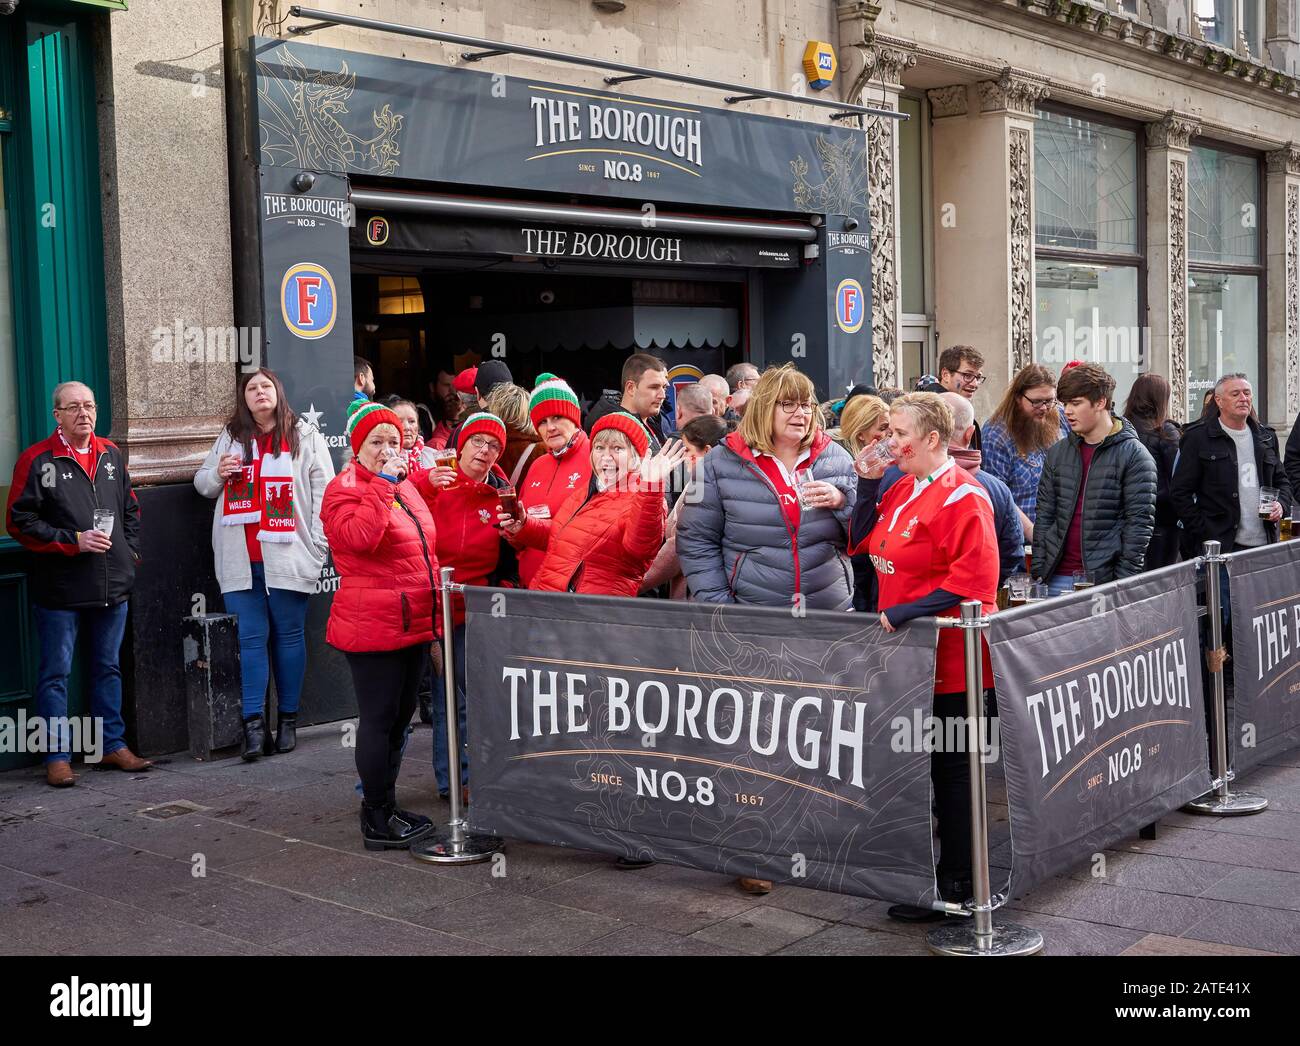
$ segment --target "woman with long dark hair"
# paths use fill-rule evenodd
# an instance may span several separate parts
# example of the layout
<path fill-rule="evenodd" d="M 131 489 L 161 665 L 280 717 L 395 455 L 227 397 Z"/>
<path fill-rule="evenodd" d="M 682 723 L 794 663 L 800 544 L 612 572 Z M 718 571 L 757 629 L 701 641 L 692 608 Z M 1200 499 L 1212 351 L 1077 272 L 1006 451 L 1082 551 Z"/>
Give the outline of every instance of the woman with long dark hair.
<path fill-rule="evenodd" d="M 1155 462 L 1157 471 L 1157 487 L 1154 530 L 1146 554 L 1145 563 L 1148 570 L 1172 564 L 1179 558 L 1179 543 L 1178 516 L 1170 495 L 1170 487 L 1181 436 L 1181 429 L 1167 418 L 1171 389 L 1167 379 L 1155 373 L 1146 373 L 1139 376 L 1133 384 L 1125 405 L 1124 416 L 1137 430 L 1138 438 Z"/>
<path fill-rule="evenodd" d="M 213 564 L 227 610 L 238 617 L 244 728 L 243 758 L 250 761 L 262 754 L 265 735 L 263 704 L 270 671 L 274 669 L 278 707 L 277 752 L 290 752 L 296 744 L 296 717 L 306 661 L 304 626 L 309 595 L 315 590 L 328 547 L 319 516 L 325 488 L 335 475 L 328 449 L 319 429 L 298 418 L 287 402 L 282 383 L 273 371 L 263 367 L 241 377 L 233 414 L 192 480 L 201 495 L 217 500 L 212 527 Z"/>

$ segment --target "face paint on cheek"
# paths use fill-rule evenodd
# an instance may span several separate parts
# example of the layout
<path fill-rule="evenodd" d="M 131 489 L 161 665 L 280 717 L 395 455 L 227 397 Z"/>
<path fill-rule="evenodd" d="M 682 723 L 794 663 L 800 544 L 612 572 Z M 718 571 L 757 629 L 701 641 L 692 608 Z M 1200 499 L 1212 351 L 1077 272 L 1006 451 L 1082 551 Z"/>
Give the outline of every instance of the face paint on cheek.
<path fill-rule="evenodd" d="M 914 456 L 914 449 L 910 446 L 904 446 L 900 451 L 900 456 L 906 458 Z"/>

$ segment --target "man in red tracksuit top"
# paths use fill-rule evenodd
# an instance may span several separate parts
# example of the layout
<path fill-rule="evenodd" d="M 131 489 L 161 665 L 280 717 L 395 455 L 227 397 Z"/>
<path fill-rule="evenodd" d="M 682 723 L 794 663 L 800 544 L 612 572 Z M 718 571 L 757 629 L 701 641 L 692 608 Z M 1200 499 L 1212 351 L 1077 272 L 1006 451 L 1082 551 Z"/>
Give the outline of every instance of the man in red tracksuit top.
<path fill-rule="evenodd" d="M 67 687 L 79 631 L 90 645 L 90 702 L 92 715 L 102 723 L 102 764 L 135 773 L 153 765 L 133 754 L 125 743 L 119 658 L 140 547 L 140 509 L 121 452 L 113 443 L 94 434 L 98 408 L 92 391 L 80 382 L 64 382 L 54 390 L 54 418 L 59 425 L 50 437 L 28 448 L 17 461 L 8 497 L 6 525 L 9 534 L 35 555 L 31 578 L 41 655 L 36 697 L 37 712 L 47 727 L 45 762 L 48 784 L 67 788 L 77 780 L 70 767 Z"/>

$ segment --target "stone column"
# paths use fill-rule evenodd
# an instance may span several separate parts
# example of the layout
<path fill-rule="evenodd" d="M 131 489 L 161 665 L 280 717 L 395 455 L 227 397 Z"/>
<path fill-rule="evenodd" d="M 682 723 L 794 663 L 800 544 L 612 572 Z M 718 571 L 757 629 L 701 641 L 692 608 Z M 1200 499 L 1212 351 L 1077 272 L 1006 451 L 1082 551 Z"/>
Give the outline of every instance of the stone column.
<path fill-rule="evenodd" d="M 901 296 L 899 288 L 900 231 L 898 221 L 900 205 L 897 177 L 899 148 L 898 120 L 887 117 L 869 117 L 863 122 L 867 137 L 869 211 L 871 243 L 872 372 L 876 386 L 898 386 L 901 380 Z M 843 59 L 848 102 L 898 112 L 902 72 L 916 63 L 915 53 L 877 37 L 873 25 L 880 5 L 856 2 L 840 5 L 840 52 Z"/>
<path fill-rule="evenodd" d="M 98 117 L 110 375 L 113 407 L 112 437 L 125 451 L 134 483 L 188 482 L 232 409 L 239 353 L 261 359 L 260 331 L 237 331 L 233 325 L 230 219 L 222 71 L 222 5 L 200 0 L 178 0 L 167 5 L 135 5 L 128 16 L 105 18 L 97 46 Z M 165 54 L 193 56 L 158 62 L 160 41 L 166 41 Z"/>
<path fill-rule="evenodd" d="M 1159 121 L 1147 125 L 1147 216 L 1148 358 L 1145 369 L 1164 375 L 1171 384 L 1171 413 L 1174 421 L 1188 421 L 1188 351 L 1187 318 L 1188 309 L 1187 180 L 1190 141 L 1201 129 L 1195 118 L 1171 110 Z"/>
<path fill-rule="evenodd" d="M 1266 170 L 1266 276 L 1267 310 L 1266 361 L 1261 381 L 1267 383 L 1268 423 L 1281 431 L 1293 424 L 1300 407 L 1300 146 L 1293 142 L 1267 155 Z"/>
<path fill-rule="evenodd" d="M 933 123 L 932 132 L 935 246 L 936 314 L 941 349 L 956 344 L 971 344 L 985 353 L 987 382 L 975 402 L 978 417 L 988 416 L 1013 374 L 1033 360 L 1034 281 L 1033 168 L 1035 107 L 1049 92 L 1045 84 L 1007 67 L 998 79 L 928 91 Z"/>

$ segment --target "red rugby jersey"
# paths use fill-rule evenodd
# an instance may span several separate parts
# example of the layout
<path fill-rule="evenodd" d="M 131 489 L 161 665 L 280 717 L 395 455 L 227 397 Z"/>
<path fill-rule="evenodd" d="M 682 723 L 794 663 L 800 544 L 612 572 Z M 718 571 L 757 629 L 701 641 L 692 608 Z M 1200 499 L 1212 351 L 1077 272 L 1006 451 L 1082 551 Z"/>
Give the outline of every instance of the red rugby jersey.
<path fill-rule="evenodd" d="M 999 558 L 991 501 L 979 482 L 950 459 L 928 479 L 905 477 L 889 489 L 878 509 L 878 521 L 865 541 L 850 549 L 850 553 L 868 552 L 877 574 L 880 610 L 918 600 L 940 588 L 966 599 L 979 599 L 986 614 L 995 611 Z M 937 693 L 963 692 L 966 686 L 962 632 L 947 627 L 939 631 L 935 688 Z M 992 686 L 991 666 L 985 644 L 983 658 L 985 687 Z M 939 616 L 959 617 L 959 606 Z"/>

